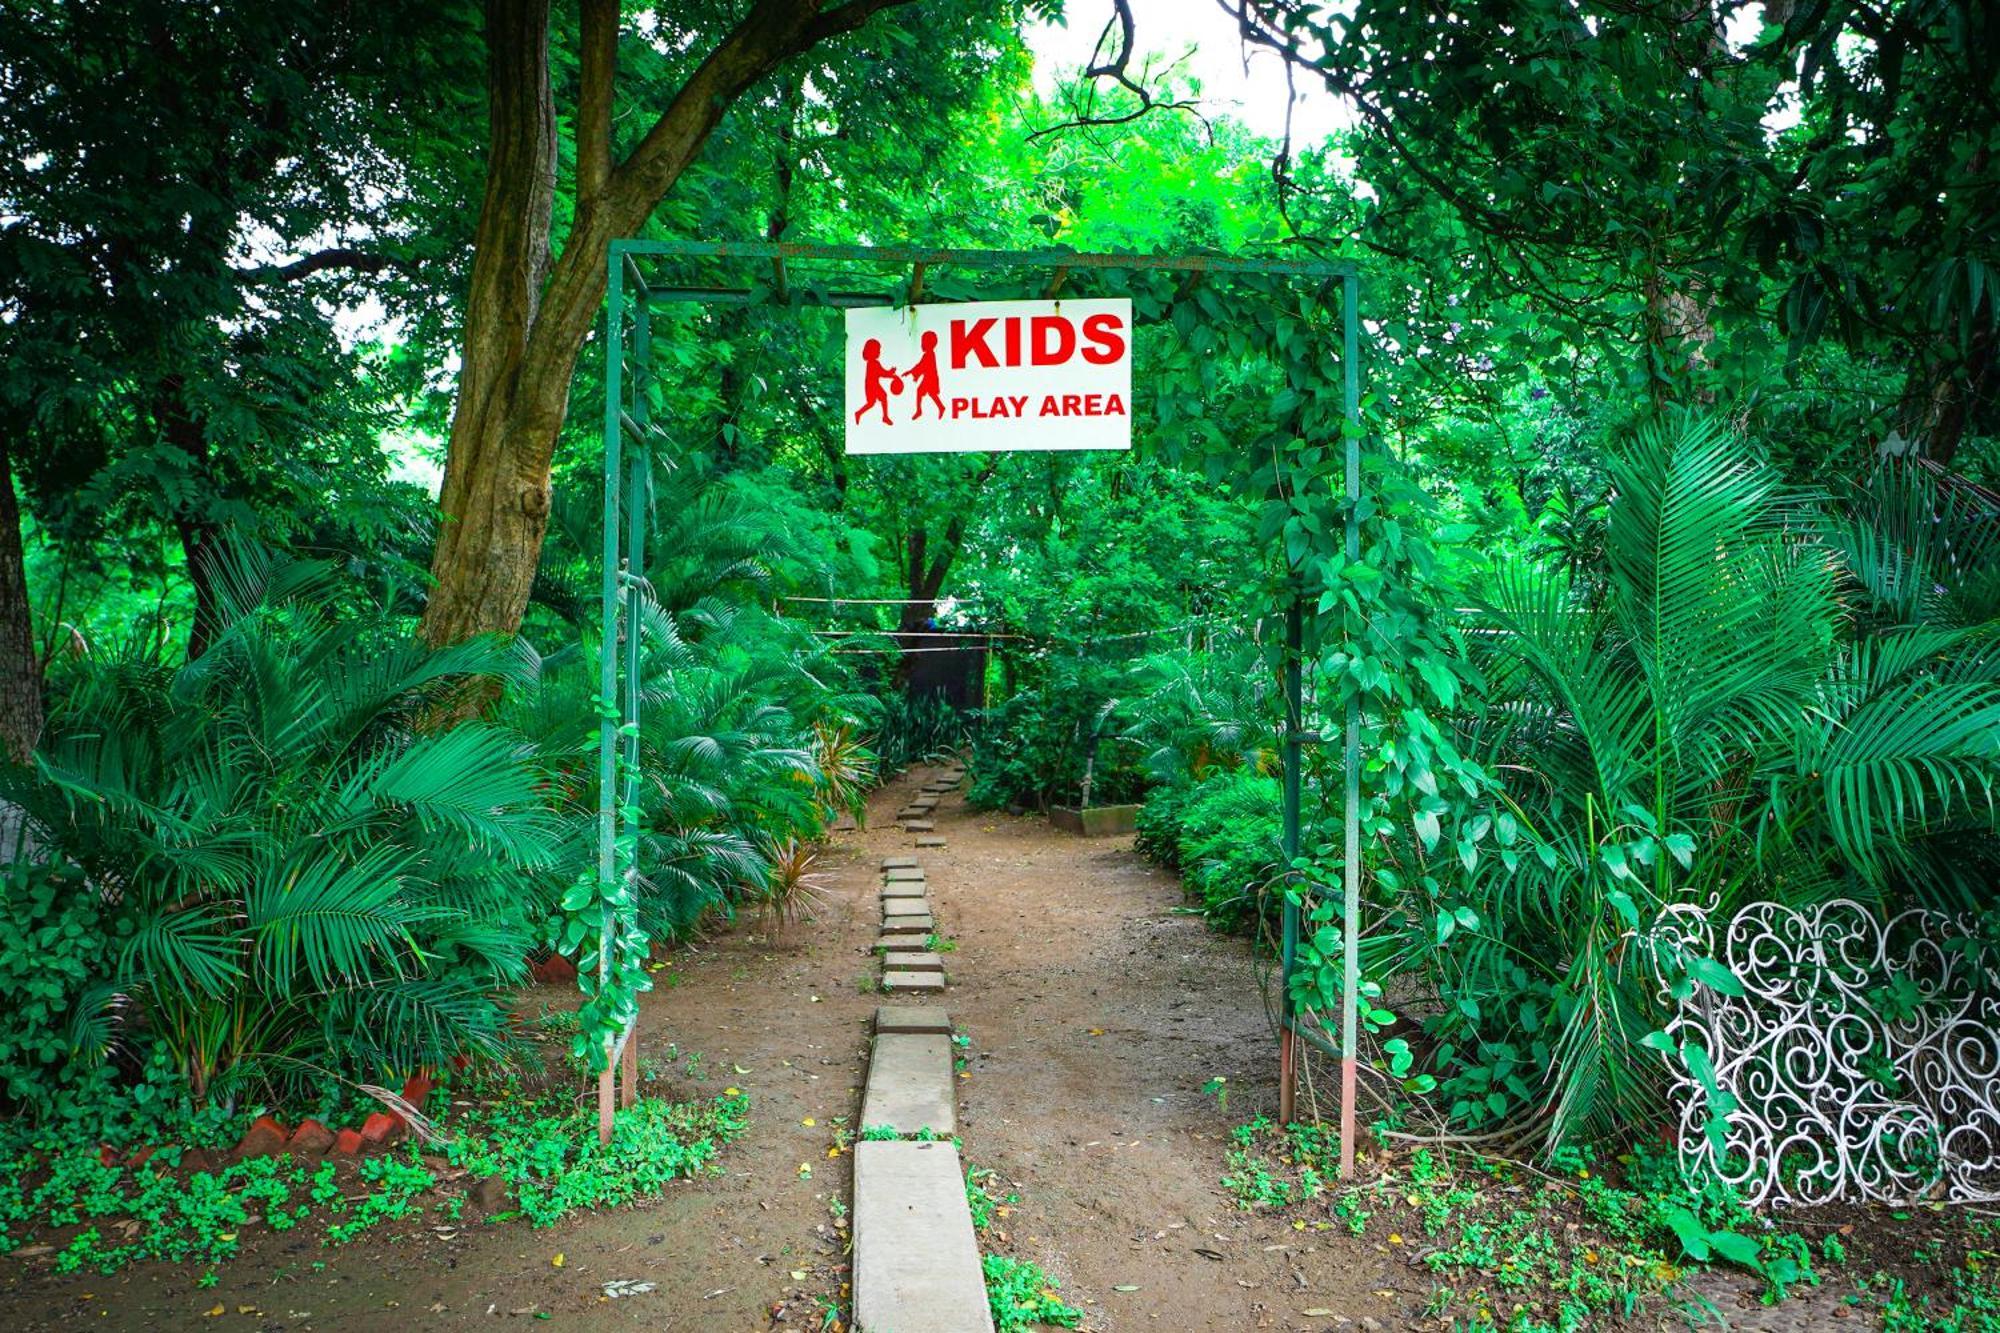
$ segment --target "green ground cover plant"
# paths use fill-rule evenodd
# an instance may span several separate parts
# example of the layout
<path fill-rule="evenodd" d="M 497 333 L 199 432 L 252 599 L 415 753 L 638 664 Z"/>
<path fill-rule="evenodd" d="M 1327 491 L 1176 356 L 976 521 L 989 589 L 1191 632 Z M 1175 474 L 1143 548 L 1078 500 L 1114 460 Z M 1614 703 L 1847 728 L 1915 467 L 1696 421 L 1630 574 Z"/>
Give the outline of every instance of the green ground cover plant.
<path fill-rule="evenodd" d="M 1588 1153 L 1565 1149 L 1546 1171 L 1450 1149 L 1423 1147 L 1397 1154 L 1369 1180 L 1349 1188 L 1337 1185 L 1338 1139 L 1319 1126 L 1295 1126 L 1285 1134 L 1261 1117 L 1236 1129 L 1224 1184 L 1243 1208 L 1291 1211 L 1296 1225 L 1368 1235 L 1415 1256 L 1436 1281 L 1426 1314 L 1470 1327 L 1496 1326 L 1524 1333 L 1585 1328 L 1606 1316 L 1625 1318 L 1677 1309 L 1687 1301 L 1678 1288 L 1690 1271 L 1709 1262 L 1731 1264 L 1764 1278 L 1769 1299 L 1780 1300 L 1796 1285 L 1821 1281 L 1813 1248 L 1797 1234 L 1769 1229 L 1721 1190 L 1690 1191 L 1668 1159 L 1642 1150 L 1602 1166 Z"/>
<path fill-rule="evenodd" d="M 582 1209 L 619 1206 L 656 1193 L 672 1180 L 713 1173 L 717 1154 L 744 1130 L 749 1102 L 740 1094 L 681 1100 L 654 1095 L 617 1114 L 611 1144 L 597 1143 L 594 1110 L 580 1106 L 569 1086 L 529 1085 L 511 1072 L 498 1078 L 460 1080 L 452 1111 L 437 1124 L 446 1141 L 432 1146 L 417 1140 L 383 1154 L 348 1162 L 260 1156 L 208 1169 L 182 1169 L 180 1146 L 160 1150 L 138 1166 L 100 1160 L 95 1141 L 74 1126 L 10 1131 L 0 1149 L 0 1254 L 53 1245 L 57 1270 L 113 1273 L 135 1262 L 158 1260 L 212 1266 L 236 1256 L 251 1230 L 310 1228 L 326 1246 L 346 1244 L 379 1227 L 417 1216 L 460 1223 L 471 1183 L 492 1176 L 504 1182 L 509 1207 L 483 1217 L 493 1225 L 516 1219 L 544 1228 Z"/>
<path fill-rule="evenodd" d="M 1058 1294 L 1059 1284 L 1033 1262 L 988 1253 L 983 1260 L 989 1302 L 996 1328 L 1007 1333 L 1043 1325 L 1065 1328 L 1077 1328 L 1082 1320 L 1084 1312 L 1063 1302 Z"/>
<path fill-rule="evenodd" d="M 1690 1186 L 1668 1154 L 1642 1147 L 1605 1161 L 1586 1149 L 1562 1149 L 1543 1168 L 1451 1147 L 1378 1144 L 1374 1168 L 1352 1187 L 1337 1182 L 1338 1138 L 1322 1124 L 1295 1124 L 1284 1132 L 1261 1116 L 1233 1130 L 1222 1185 L 1242 1209 L 1276 1212 L 1300 1229 L 1364 1236 L 1413 1258 L 1434 1280 L 1425 1314 L 1455 1329 L 1501 1328 L 1516 1333 L 1562 1333 L 1599 1326 L 1603 1319 L 1714 1318 L 1714 1312 L 1691 1281 L 1711 1268 L 1748 1276 L 1770 1305 L 1822 1286 L 1855 1315 L 1878 1316 L 1887 1330 L 1986 1333 L 2000 1325 L 2000 1233 L 1992 1219 L 1931 1209 L 1869 1208 L 1774 1219 L 1752 1212 L 1721 1185 Z"/>

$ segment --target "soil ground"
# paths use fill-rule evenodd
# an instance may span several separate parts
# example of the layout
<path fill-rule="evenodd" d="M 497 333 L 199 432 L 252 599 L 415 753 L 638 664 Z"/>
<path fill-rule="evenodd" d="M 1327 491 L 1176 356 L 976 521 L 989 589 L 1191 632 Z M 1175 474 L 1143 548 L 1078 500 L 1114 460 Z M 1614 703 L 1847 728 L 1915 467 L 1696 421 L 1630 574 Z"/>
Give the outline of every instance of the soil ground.
<path fill-rule="evenodd" d="M 1181 907 L 1179 885 L 1119 840 L 1080 840 L 1041 821 L 972 811 L 953 793 L 935 816 L 947 847 L 921 852 L 940 931 L 956 941 L 944 1005 L 969 1041 L 959 1104 L 965 1161 L 996 1172 L 992 1192 L 1019 1196 L 980 1237 L 983 1247 L 1041 1264 L 1092 1330 L 1375 1330 L 1439 1327 L 1421 1314 L 1435 1280 L 1379 1236 L 1296 1228 L 1293 1215 L 1243 1213 L 1220 1186 L 1232 1127 L 1275 1108 L 1275 1047 L 1255 961 L 1243 941 L 1212 935 Z M 641 1056 L 669 1096 L 705 1095 L 736 1086 L 751 1095 L 751 1127 L 721 1153 L 722 1176 L 682 1182 L 641 1205 L 586 1214 L 538 1231 L 524 1222 L 390 1223 L 345 1246 L 325 1247 L 316 1228 L 246 1233 L 242 1253 L 203 1289 L 198 1265 L 140 1264 L 115 1276 L 55 1274 L 46 1259 L 0 1258 L 0 1307 L 10 1328 L 354 1330 L 493 1328 L 521 1318 L 572 1327 L 713 1330 L 822 1329 L 846 1304 L 849 1154 L 829 1151 L 855 1129 L 873 1009 L 879 860 L 915 845 L 890 819 L 929 773 L 918 769 L 874 795 L 868 828 L 838 835 L 821 858 L 825 900 L 814 920 L 773 941 L 750 921 L 675 956 L 642 1006 Z M 1694 1285 L 1734 1327 L 1757 1330 L 1819 1329 L 1846 1317 L 1840 1280 L 1769 1310 L 1756 1307 L 1750 1280 L 1706 1273 Z M 519 996 L 524 1015 L 575 1006 L 573 991 L 534 987 Z M 1671 1309 L 1651 1309 L 1646 1327 L 1684 1326 Z M 604 1287 L 622 1280 L 653 1288 L 612 1300 Z M 1226 1078 L 1226 1105 L 1203 1088 Z"/>
<path fill-rule="evenodd" d="M 946 1007 L 970 1040 L 959 1127 L 967 1161 L 996 1171 L 1000 1190 L 1020 1196 L 981 1243 L 1043 1265 L 1093 1329 L 1243 1330 L 1406 1326 L 1429 1286 L 1379 1243 L 1298 1232 L 1284 1219 L 1243 1215 L 1220 1188 L 1228 1129 L 1273 1102 L 1275 1049 L 1249 949 L 1178 913 L 1179 885 L 1132 852 L 1129 839 L 1084 841 L 1039 820 L 970 812 L 956 793 L 944 799 L 935 822 L 949 845 L 922 853 L 941 930 L 957 940 Z M 824 856 L 825 904 L 814 921 L 773 942 L 749 924 L 676 957 L 644 1002 L 640 1050 L 678 1092 L 740 1087 L 752 1097 L 752 1127 L 721 1154 L 725 1176 L 677 1184 L 656 1200 L 532 1230 L 526 1224 L 386 1227 L 344 1247 L 326 1247 L 308 1230 L 251 1235 L 211 1289 L 196 1286 L 197 1267 L 143 1264 L 114 1276 L 53 1274 L 43 1263 L 0 1261 L 0 1303 L 12 1327 L 340 1329 L 460 1328 L 539 1318 L 572 1327 L 728 1330 L 816 1328 L 845 1283 L 848 1155 L 827 1156 L 838 1117 L 854 1128 L 875 994 L 871 992 L 880 857 L 914 847 L 889 818 L 928 774 L 918 769 L 874 795 L 867 829 L 838 835 Z M 523 992 L 523 1011 L 574 1004 L 559 988 Z M 621 1279 L 657 1284 L 643 1295 L 606 1299 L 604 1284 Z M 1200 1090 L 1215 1076 L 1227 1078 L 1227 1106 Z"/>

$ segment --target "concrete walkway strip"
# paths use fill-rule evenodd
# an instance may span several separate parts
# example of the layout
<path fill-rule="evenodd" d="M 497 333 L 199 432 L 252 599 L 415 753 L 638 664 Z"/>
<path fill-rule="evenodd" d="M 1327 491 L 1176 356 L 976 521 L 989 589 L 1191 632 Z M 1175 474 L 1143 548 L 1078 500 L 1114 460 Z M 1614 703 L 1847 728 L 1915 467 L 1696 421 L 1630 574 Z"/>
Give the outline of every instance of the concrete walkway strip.
<path fill-rule="evenodd" d="M 958 1152 L 949 1142 L 860 1141 L 854 1145 L 854 1211 L 853 1315 L 857 1333 L 993 1333 L 976 1236 L 973 1231 Z"/>
<path fill-rule="evenodd" d="M 945 969 L 941 956 L 934 952 L 920 951 L 898 951 L 893 958 L 885 961 L 884 968 L 917 972 L 943 973 Z"/>
<path fill-rule="evenodd" d="M 874 1030 L 878 1035 L 897 1033 L 951 1035 L 952 1029 L 947 1010 L 933 1006 L 921 1005 L 884 1005 L 877 1008 L 874 1020 Z"/>
<path fill-rule="evenodd" d="M 946 1138 L 954 1133 L 956 1096 L 950 1036 L 931 1034 L 887 1034 L 875 1038 L 864 1094 L 860 1125 L 864 1131 L 886 1126 L 904 1137 L 926 1129 Z M 935 974 L 910 974 L 935 979 Z"/>

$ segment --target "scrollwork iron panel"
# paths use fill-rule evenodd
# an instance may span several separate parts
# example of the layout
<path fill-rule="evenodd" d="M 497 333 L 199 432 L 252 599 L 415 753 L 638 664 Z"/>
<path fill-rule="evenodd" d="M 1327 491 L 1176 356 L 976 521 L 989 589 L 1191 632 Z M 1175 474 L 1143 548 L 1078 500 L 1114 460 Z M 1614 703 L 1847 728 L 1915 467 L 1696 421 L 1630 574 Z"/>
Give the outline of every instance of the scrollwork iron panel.
<path fill-rule="evenodd" d="M 1742 982 L 1741 997 L 1697 985 L 1668 1030 L 1676 1045 L 1697 1040 L 1709 1054 L 1718 1088 L 1736 1100 L 1718 1144 L 1708 1135 L 1709 1093 L 1679 1059 L 1671 1062 L 1682 1166 L 1726 1180 L 1751 1204 L 1809 1205 L 1839 1199 L 1908 1203 L 1923 1198 L 1966 1202 L 2000 1200 L 2000 996 L 1993 948 L 1979 946 L 1973 921 L 1913 910 L 1884 922 L 1861 903 L 1842 899 L 1802 910 L 1764 902 L 1741 909 L 1716 942 L 1713 920 L 1696 908 L 1674 913 L 1665 933 L 1690 954 L 1717 958 Z"/>

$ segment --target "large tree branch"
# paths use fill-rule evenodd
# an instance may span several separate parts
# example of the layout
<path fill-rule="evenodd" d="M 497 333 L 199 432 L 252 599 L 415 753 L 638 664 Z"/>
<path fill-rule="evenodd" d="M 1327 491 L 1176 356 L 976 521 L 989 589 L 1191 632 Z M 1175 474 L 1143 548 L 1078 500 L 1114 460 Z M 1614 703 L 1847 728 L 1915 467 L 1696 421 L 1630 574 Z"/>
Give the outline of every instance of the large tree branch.
<path fill-rule="evenodd" d="M 1374 128 L 1404 165 L 1458 212 L 1468 225 L 1496 236 L 1515 236 L 1520 231 L 1502 215 L 1461 189 L 1428 164 L 1408 145 L 1391 115 L 1369 98 L 1350 74 L 1336 65 L 1331 51 L 1317 61 L 1302 49 L 1291 26 L 1273 23 L 1252 0 L 1216 0 L 1221 10 L 1237 22 L 1239 37 L 1247 44 L 1258 46 L 1277 54 L 1288 68 L 1304 68 L 1319 76 L 1329 90 L 1346 100 Z M 1271 6 L 1283 13 L 1288 12 L 1284 3 Z"/>
<path fill-rule="evenodd" d="M 348 247 L 330 247 L 286 264 L 262 265 L 231 270 L 240 281 L 260 284 L 294 282 L 330 269 L 372 274 L 391 269 L 413 271 L 416 266 L 413 261 L 402 257 Z"/>
<path fill-rule="evenodd" d="M 575 133 L 577 191 L 579 206 L 590 206 L 600 195 L 610 175 L 611 153 L 610 141 L 620 6 L 618 0 L 580 0 L 580 89 Z"/>
<path fill-rule="evenodd" d="M 830 38 L 858 29 L 877 13 L 912 0 L 851 0 L 823 13 L 819 0 L 758 0 L 746 16 L 696 69 L 627 160 L 615 170 L 611 190 L 618 203 L 617 233 L 628 233 L 671 187 L 729 108 L 778 64 Z"/>
<path fill-rule="evenodd" d="M 1135 54 L 1136 26 L 1130 0 L 1113 0 L 1113 11 L 1095 45 L 1090 65 L 1080 73 L 1085 89 L 1079 110 L 1072 119 L 1037 129 L 1027 136 L 1028 142 L 1072 128 L 1118 125 L 1135 121 L 1158 109 L 1186 111 L 1211 130 L 1195 102 L 1183 100 L 1157 100 L 1145 81 L 1152 71 L 1144 69 L 1136 78 L 1129 69 Z M 1109 79 L 1137 98 L 1135 108 L 1116 115 L 1099 115 L 1095 98 L 1096 81 Z"/>

